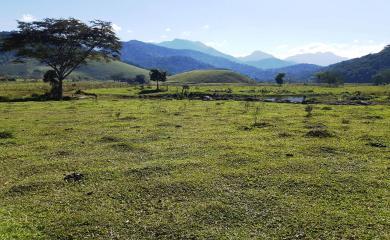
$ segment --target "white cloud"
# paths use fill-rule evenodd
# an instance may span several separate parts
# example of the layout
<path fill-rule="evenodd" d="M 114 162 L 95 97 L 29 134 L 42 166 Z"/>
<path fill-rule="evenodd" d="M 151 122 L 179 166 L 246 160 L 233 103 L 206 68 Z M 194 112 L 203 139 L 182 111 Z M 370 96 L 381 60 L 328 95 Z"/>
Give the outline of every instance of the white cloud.
<path fill-rule="evenodd" d="M 166 32 L 171 32 L 172 30 L 172 29 L 168 27 L 168 28 L 165 29 Z"/>
<path fill-rule="evenodd" d="M 118 25 L 114 23 L 113 25 L 112 23 L 112 27 L 114 31 L 118 33 L 118 31 L 119 33 L 122 29 L 123 28 Z"/>
<path fill-rule="evenodd" d="M 161 35 L 160 38 L 163 39 L 167 39 L 169 37 L 166 35 Z"/>
<path fill-rule="evenodd" d="M 127 33 L 133 33 L 133 30 L 127 30 Z"/>
<path fill-rule="evenodd" d="M 210 25 L 207 24 L 201 27 L 203 28 L 201 29 L 205 30 L 209 30 L 211 28 Z"/>
<path fill-rule="evenodd" d="M 24 14 L 19 20 L 19 21 L 26 22 L 32 22 L 37 20 L 33 15 L 29 14 Z"/>
<path fill-rule="evenodd" d="M 304 45 L 291 48 L 288 51 L 280 48 L 276 50 L 279 52 L 274 54 L 281 58 L 286 58 L 298 54 L 310 53 L 327 52 L 331 52 L 342 57 L 351 58 L 355 58 L 363 56 L 372 53 L 376 53 L 382 50 L 386 45 L 385 43 L 378 43 L 367 41 L 352 41 L 352 43 L 325 43 L 319 42 L 315 43 L 311 43 Z"/>

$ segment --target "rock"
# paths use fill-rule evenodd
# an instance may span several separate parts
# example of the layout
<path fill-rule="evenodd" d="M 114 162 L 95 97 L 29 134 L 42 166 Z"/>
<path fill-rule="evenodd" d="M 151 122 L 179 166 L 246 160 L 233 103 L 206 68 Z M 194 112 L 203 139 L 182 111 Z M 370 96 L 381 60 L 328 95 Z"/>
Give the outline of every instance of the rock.
<path fill-rule="evenodd" d="M 211 101 L 214 99 L 210 96 L 204 96 L 203 99 L 203 101 Z"/>
<path fill-rule="evenodd" d="M 70 182 L 78 182 L 84 180 L 85 177 L 84 174 L 80 173 L 74 173 L 76 172 L 72 173 L 68 175 L 67 174 L 64 178 L 65 181 Z"/>

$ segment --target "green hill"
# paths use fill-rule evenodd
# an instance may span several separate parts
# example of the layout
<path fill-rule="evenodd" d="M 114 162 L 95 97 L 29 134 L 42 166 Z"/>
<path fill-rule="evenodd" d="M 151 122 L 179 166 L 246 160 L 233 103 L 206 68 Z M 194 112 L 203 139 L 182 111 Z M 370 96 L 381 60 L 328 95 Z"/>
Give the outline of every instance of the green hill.
<path fill-rule="evenodd" d="M 83 66 L 79 69 L 72 73 L 69 77 L 69 79 L 86 80 L 92 79 L 97 80 L 112 80 L 110 79 L 119 80 L 134 79 L 138 75 L 144 75 L 148 79 L 149 74 L 148 70 L 136 67 L 135 66 L 118 61 L 114 61 L 112 62 L 91 62 L 87 65 Z M 10 63 L 0 64 L 0 75 L 18 78 L 36 78 L 40 79 L 43 75 L 49 68 L 45 66 L 40 64 L 37 61 L 31 60 L 25 63 L 19 64 Z"/>
<path fill-rule="evenodd" d="M 390 45 L 378 53 L 366 55 L 360 58 L 353 59 L 332 65 L 326 68 L 325 71 L 329 71 L 338 73 L 344 77 L 346 82 L 351 83 L 368 83 L 373 82 L 373 77 L 377 74 L 390 68 Z"/>
<path fill-rule="evenodd" d="M 229 70 L 197 70 L 195 71 L 186 72 L 181 74 L 175 75 L 169 78 L 169 82 L 192 83 L 254 83 L 255 81 L 247 77 Z"/>

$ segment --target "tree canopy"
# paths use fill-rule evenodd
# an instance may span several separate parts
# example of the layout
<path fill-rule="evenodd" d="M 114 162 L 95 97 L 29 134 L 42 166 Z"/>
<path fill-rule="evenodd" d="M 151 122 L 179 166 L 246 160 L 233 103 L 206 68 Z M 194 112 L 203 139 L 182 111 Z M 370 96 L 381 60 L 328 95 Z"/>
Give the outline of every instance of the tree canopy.
<path fill-rule="evenodd" d="M 327 72 L 321 72 L 316 74 L 317 80 L 320 83 L 324 83 L 330 85 L 336 86 L 344 84 L 344 78 L 339 74 L 335 72 L 325 71 Z"/>
<path fill-rule="evenodd" d="M 381 71 L 375 75 L 374 75 L 372 80 L 375 85 L 381 85 L 390 84 L 390 69 L 386 69 L 382 71 Z"/>
<path fill-rule="evenodd" d="M 285 84 L 284 83 L 284 79 L 286 75 L 285 73 L 279 73 L 275 78 L 276 83 L 279 85 Z"/>
<path fill-rule="evenodd" d="M 165 82 L 167 79 L 167 73 L 165 71 L 161 71 L 157 69 L 152 69 L 150 72 L 150 80 L 152 81 L 156 81 L 157 83 L 157 90 L 159 90 L 159 82 Z"/>
<path fill-rule="evenodd" d="M 19 59 L 28 58 L 36 59 L 42 63 L 48 65 L 54 72 L 49 73 L 51 81 L 58 81 L 58 90 L 57 97 L 62 99 L 62 81 L 78 68 L 82 65 L 87 64 L 87 60 L 104 60 L 108 61 L 118 58 L 120 54 L 121 44 L 112 27 L 111 23 L 99 20 L 92 21 L 87 24 L 73 18 L 65 19 L 51 19 L 49 18 L 42 21 L 26 22 L 18 21 L 18 31 L 13 32 L 7 37 L 4 40 L 0 47 L 0 51 L 7 52 L 13 51 Z M 55 77 L 52 75 L 55 71 Z"/>

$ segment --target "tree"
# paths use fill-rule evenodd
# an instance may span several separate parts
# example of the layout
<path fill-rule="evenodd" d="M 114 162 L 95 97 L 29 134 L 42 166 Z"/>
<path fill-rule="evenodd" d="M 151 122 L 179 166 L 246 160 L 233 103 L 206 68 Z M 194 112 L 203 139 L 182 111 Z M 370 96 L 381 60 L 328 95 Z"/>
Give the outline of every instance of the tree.
<path fill-rule="evenodd" d="M 284 73 L 279 73 L 275 78 L 276 83 L 281 86 L 283 83 L 284 85 L 284 77 L 287 75 Z"/>
<path fill-rule="evenodd" d="M 161 71 L 157 69 L 152 69 L 150 72 L 150 80 L 152 81 L 156 81 L 157 83 L 157 91 L 161 90 L 160 89 L 159 86 L 159 82 L 165 82 L 167 79 L 167 73 L 165 71 Z"/>
<path fill-rule="evenodd" d="M 0 47 L 0 51 L 8 52 L 14 51 L 19 59 L 30 58 L 36 59 L 42 63 L 48 65 L 52 70 L 46 73 L 46 81 L 49 81 L 52 86 L 52 90 L 51 95 L 57 99 L 61 99 L 63 95 L 63 80 L 67 78 L 71 73 L 82 65 L 87 64 L 87 60 L 94 60 L 98 61 L 103 60 L 108 61 L 118 58 L 120 54 L 121 44 L 114 31 L 110 22 L 107 22 L 98 20 L 92 21 L 88 24 L 84 23 L 76 19 L 71 18 L 67 19 L 46 19 L 42 21 L 26 22 L 18 21 L 18 31 L 11 33 L 4 41 Z"/>
<path fill-rule="evenodd" d="M 327 72 L 321 72 L 316 74 L 317 79 L 319 83 L 325 83 L 331 86 L 331 85 L 336 86 L 344 84 L 344 80 L 342 76 L 339 74 L 335 72 L 325 71 Z"/>
<path fill-rule="evenodd" d="M 382 71 L 373 76 L 372 80 L 375 85 L 381 85 L 390 84 L 390 69 L 386 69 Z"/>

